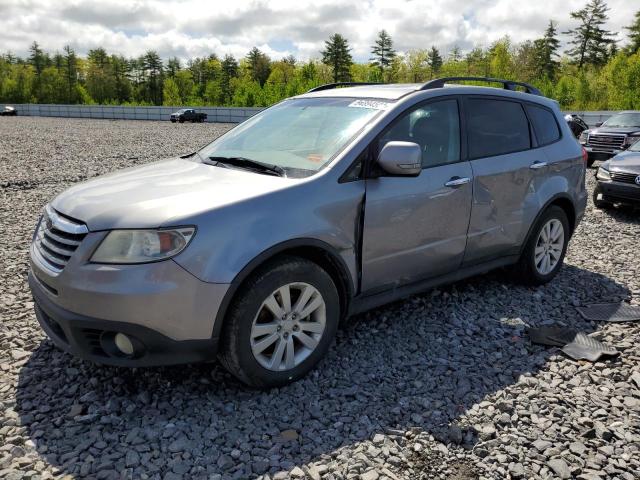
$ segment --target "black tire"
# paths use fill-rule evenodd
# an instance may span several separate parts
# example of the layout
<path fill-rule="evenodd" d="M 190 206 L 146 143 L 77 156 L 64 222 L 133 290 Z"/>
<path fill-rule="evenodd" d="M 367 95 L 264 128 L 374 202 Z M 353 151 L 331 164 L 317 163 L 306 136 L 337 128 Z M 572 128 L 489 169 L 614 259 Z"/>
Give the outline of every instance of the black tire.
<path fill-rule="evenodd" d="M 610 202 L 604 200 L 598 199 L 598 195 L 602 194 L 601 190 L 597 185 L 594 189 L 592 198 L 595 208 L 600 209 L 605 209 L 612 208 L 613 204 Z"/>
<path fill-rule="evenodd" d="M 176 120 L 174 119 L 169 120 L 172 122 L 170 123 L 176 123 Z"/>
<path fill-rule="evenodd" d="M 266 388 L 283 386 L 299 379 L 309 372 L 326 354 L 334 337 L 340 319 L 340 304 L 337 289 L 329 274 L 315 263 L 298 257 L 284 256 L 266 264 L 257 271 L 241 286 L 241 290 L 231 304 L 226 316 L 220 341 L 219 359 L 224 367 L 242 382 L 252 387 Z M 283 286 L 295 282 L 303 282 L 311 285 L 320 292 L 326 306 L 326 314 L 325 329 L 316 347 L 305 360 L 290 370 L 280 371 L 269 370 L 261 365 L 255 357 L 251 348 L 251 328 L 262 304 L 274 291 Z"/>
<path fill-rule="evenodd" d="M 552 280 L 557 274 L 562 266 L 570 237 L 571 232 L 567 216 L 563 209 L 554 205 L 548 208 L 539 218 L 533 228 L 519 260 L 517 264 L 513 266 L 513 278 L 519 283 L 535 286 L 545 284 Z M 564 230 L 564 242 L 559 260 L 553 269 L 548 274 L 541 274 L 537 269 L 535 263 L 535 248 L 543 226 L 552 219 L 556 219 L 560 221 Z"/>
<path fill-rule="evenodd" d="M 595 161 L 595 159 L 588 157 L 587 162 L 587 167 L 590 168 L 592 167 Z"/>

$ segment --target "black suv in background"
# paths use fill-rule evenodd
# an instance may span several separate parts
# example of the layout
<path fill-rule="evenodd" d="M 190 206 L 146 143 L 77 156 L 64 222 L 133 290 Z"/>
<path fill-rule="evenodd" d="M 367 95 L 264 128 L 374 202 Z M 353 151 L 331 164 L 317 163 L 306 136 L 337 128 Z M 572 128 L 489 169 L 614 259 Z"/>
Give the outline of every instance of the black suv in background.
<path fill-rule="evenodd" d="M 578 139 L 588 153 L 588 166 L 591 166 L 595 160 L 607 160 L 612 157 L 623 151 L 640 139 L 640 111 L 624 111 L 614 115 L 601 124 L 597 124 L 595 129 L 584 130 Z"/>
<path fill-rule="evenodd" d="M 183 123 L 186 121 L 194 123 L 200 123 L 204 122 L 207 118 L 207 114 L 203 113 L 197 112 L 193 109 L 182 109 L 171 114 L 170 119 L 172 123 L 178 122 Z"/>

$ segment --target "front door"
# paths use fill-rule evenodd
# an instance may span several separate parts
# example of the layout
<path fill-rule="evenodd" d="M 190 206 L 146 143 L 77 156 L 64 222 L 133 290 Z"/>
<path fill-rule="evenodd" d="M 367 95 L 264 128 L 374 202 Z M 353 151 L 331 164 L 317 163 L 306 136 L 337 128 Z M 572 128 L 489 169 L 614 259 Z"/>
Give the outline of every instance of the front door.
<path fill-rule="evenodd" d="M 459 267 L 464 256 L 472 195 L 472 170 L 468 161 L 462 161 L 460 134 L 459 107 L 457 100 L 448 98 L 419 105 L 402 114 L 378 139 L 375 156 L 388 141 L 407 141 L 417 143 L 423 151 L 421 175 L 414 177 L 395 177 L 381 174 L 378 178 L 367 179 L 362 254 L 362 293 L 369 294 L 453 271 Z"/>

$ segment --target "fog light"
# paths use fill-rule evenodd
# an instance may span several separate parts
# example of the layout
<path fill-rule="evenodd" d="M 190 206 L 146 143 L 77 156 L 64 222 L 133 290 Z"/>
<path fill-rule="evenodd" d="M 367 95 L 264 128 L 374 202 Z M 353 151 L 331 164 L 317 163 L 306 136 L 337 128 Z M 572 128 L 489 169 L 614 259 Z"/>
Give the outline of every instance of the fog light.
<path fill-rule="evenodd" d="M 119 351 L 124 354 L 128 356 L 133 355 L 134 351 L 133 344 L 129 337 L 122 333 L 117 333 L 114 338 L 114 342 Z"/>

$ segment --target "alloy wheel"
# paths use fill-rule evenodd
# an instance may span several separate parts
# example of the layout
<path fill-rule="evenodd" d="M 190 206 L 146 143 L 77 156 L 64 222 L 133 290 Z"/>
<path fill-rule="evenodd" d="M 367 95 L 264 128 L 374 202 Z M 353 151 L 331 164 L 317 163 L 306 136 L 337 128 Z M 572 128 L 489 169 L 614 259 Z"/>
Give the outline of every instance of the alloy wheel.
<path fill-rule="evenodd" d="M 326 304 L 320 292 L 310 284 L 299 282 L 285 284 L 273 292 L 263 301 L 253 322 L 250 334 L 251 349 L 255 358 L 262 367 L 274 371 L 283 371 L 290 370 L 296 367 L 312 354 L 318 345 L 325 330 L 326 322 Z"/>
<path fill-rule="evenodd" d="M 542 275 L 547 275 L 552 272 L 559 262 L 561 258 L 564 246 L 564 227 L 560 220 L 553 218 L 544 224 L 539 234 L 535 248 L 534 259 L 536 270 Z"/>

